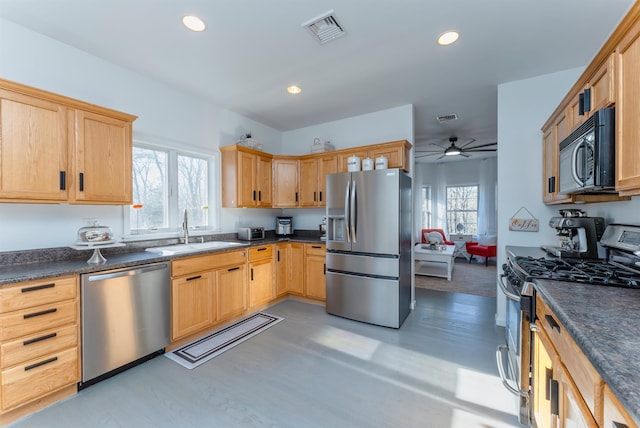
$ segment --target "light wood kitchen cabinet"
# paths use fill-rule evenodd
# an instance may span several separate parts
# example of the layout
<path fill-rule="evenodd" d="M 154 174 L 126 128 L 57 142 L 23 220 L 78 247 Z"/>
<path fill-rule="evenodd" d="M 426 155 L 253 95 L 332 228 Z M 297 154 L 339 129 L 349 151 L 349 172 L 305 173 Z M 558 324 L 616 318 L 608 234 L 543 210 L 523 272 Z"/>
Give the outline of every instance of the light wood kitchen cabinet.
<path fill-rule="evenodd" d="M 221 147 L 222 157 L 222 207 L 247 207 L 256 208 L 265 207 L 284 208 L 317 207 L 326 206 L 326 175 L 338 172 L 347 172 L 347 158 L 355 154 L 363 159 L 368 156 L 372 158 L 379 156 L 387 156 L 389 168 L 400 168 L 406 171 L 410 171 L 410 158 L 411 144 L 405 140 L 396 141 L 328 152 L 317 153 L 301 156 L 274 156 L 238 145 Z M 265 171 L 270 166 L 271 175 L 267 178 Z"/>
<path fill-rule="evenodd" d="M 566 115 L 562 114 L 560 118 L 547 123 L 546 128 L 543 128 L 543 200 L 545 204 L 549 204 L 568 203 L 573 202 L 571 196 L 560 194 L 559 189 L 560 182 L 559 175 L 559 141 L 557 137 L 560 133 L 566 132 Z"/>
<path fill-rule="evenodd" d="M 274 247 L 275 277 L 276 297 L 290 293 L 300 295 L 304 295 L 305 256 L 303 243 L 294 242 L 278 243 Z"/>
<path fill-rule="evenodd" d="M 77 391 L 76 385 L 80 378 L 78 281 L 76 276 L 68 276 L 20 283 L 0 289 L 0 422 L 4 423 L 22 415 L 22 406 L 30 406 L 31 411 L 40 408 L 49 396 L 59 395 L 66 390 L 66 396 L 71 395 Z"/>
<path fill-rule="evenodd" d="M 583 90 L 573 96 L 568 105 L 569 130 L 573 131 L 596 111 L 603 108 L 609 107 L 615 103 L 615 75 L 614 71 L 615 57 L 612 53 L 593 74 L 589 76 Z"/>
<path fill-rule="evenodd" d="M 130 204 L 132 199 L 132 124 L 136 117 L 8 81 L 0 79 L 0 183 L 0 202 L 35 202 L 48 203 L 63 202 L 83 204 Z"/>
<path fill-rule="evenodd" d="M 273 245 L 256 246 L 249 249 L 249 307 L 254 307 L 263 304 L 265 304 L 274 299 L 275 295 L 273 275 Z"/>
<path fill-rule="evenodd" d="M 305 244 L 305 296 L 321 300 L 326 300 L 326 249 L 325 245 L 319 244 Z"/>
<path fill-rule="evenodd" d="M 214 323 L 216 319 L 215 309 L 214 276 L 212 272 L 201 272 L 172 280 L 171 293 L 171 311 L 172 317 L 171 329 L 172 341 L 204 329 Z"/>
<path fill-rule="evenodd" d="M 132 131 L 130 122 L 102 115 L 81 110 L 75 110 L 75 117 L 75 162 L 76 184 L 74 188 L 74 201 L 90 202 L 95 204 L 110 203 L 132 204 Z"/>
<path fill-rule="evenodd" d="M 173 260 L 171 264 L 172 285 L 171 290 L 171 331 L 172 341 L 183 338 L 206 329 L 218 322 L 244 312 L 247 307 L 247 285 L 246 272 L 247 250 L 238 250 L 186 257 Z"/>
<path fill-rule="evenodd" d="M 300 206 L 299 197 L 299 161 L 297 158 L 285 157 L 275 157 L 272 162 L 273 166 L 273 188 L 274 195 L 273 208 L 294 208 Z"/>
<path fill-rule="evenodd" d="M 598 372 L 572 338 L 543 299 L 538 295 L 536 299 L 536 326 L 534 337 L 533 384 L 533 403 L 537 426 L 549 426 L 548 421 L 555 427 L 577 427 L 638 428 L 637 424 L 601 377 Z M 551 419 L 547 418 L 552 413 Z"/>
<path fill-rule="evenodd" d="M 225 320 L 242 313 L 247 309 L 247 297 L 246 276 L 247 272 L 246 263 L 237 265 L 216 270 L 216 293 L 217 315 L 217 321 Z"/>
<path fill-rule="evenodd" d="M 336 153 L 338 165 L 338 172 L 348 172 L 348 158 L 353 155 L 358 156 L 362 159 L 368 157 L 375 161 L 375 157 L 384 156 L 388 158 L 388 168 L 400 168 L 408 172 L 410 169 L 410 159 L 409 159 L 411 144 L 404 140 L 396 141 L 342 150 Z"/>
<path fill-rule="evenodd" d="M 316 156 L 300 160 L 300 207 L 321 207 L 326 206 L 326 176 L 337 172 L 337 157 L 334 155 L 319 158 Z"/>
<path fill-rule="evenodd" d="M 236 208 L 244 207 L 263 208 L 272 206 L 272 170 L 271 155 L 241 146 L 235 145 L 220 148 L 222 155 L 221 163 L 222 169 L 222 206 Z"/>
<path fill-rule="evenodd" d="M 604 414 L 603 418 L 604 422 L 602 426 L 608 428 L 638 428 L 638 426 L 633 419 L 615 396 L 609 387 L 605 384 L 604 391 Z"/>
<path fill-rule="evenodd" d="M 532 401 L 532 416 L 535 422 L 535 426 L 539 428 L 550 428 L 556 426 L 557 411 L 557 400 L 558 388 L 557 381 L 553 379 L 553 362 L 556 357 L 550 342 L 542 330 L 538 330 L 533 334 L 532 369 L 532 384 L 533 388 Z"/>
<path fill-rule="evenodd" d="M 616 111 L 616 189 L 623 195 L 640 195 L 640 86 L 637 81 L 640 73 L 640 22 L 637 22 L 621 41 L 616 49 L 617 59 L 617 88 Z"/>

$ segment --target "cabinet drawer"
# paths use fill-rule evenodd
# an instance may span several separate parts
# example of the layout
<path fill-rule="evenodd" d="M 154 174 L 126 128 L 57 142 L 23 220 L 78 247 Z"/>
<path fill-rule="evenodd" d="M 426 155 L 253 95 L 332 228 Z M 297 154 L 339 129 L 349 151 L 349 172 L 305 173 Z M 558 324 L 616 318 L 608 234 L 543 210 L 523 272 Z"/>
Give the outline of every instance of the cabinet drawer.
<path fill-rule="evenodd" d="M 305 248 L 307 256 L 308 255 L 315 255 L 319 256 L 324 257 L 326 253 L 326 246 L 322 244 L 305 244 Z"/>
<path fill-rule="evenodd" d="M 271 258 L 273 254 L 273 245 L 262 245 L 260 246 L 253 247 L 249 249 L 249 261 L 259 260 L 266 258 Z"/>
<path fill-rule="evenodd" d="M 220 267 L 245 263 L 247 259 L 247 253 L 245 249 L 241 251 L 234 251 L 223 253 L 218 253 L 184 258 L 172 261 L 172 276 L 176 277 L 202 271 L 216 269 Z"/>
<path fill-rule="evenodd" d="M 544 301 L 538 295 L 536 299 L 536 315 L 539 319 L 538 323 L 545 330 L 557 352 L 561 357 L 562 362 L 567 369 L 580 394 L 584 400 L 593 416 L 597 416 L 601 410 L 601 404 L 604 382 L 590 362 L 575 343 L 566 330 Z"/>
<path fill-rule="evenodd" d="M 78 352 L 76 347 L 38 358 L 10 369 L 1 371 L 0 387 L 2 392 L 2 409 L 7 410 L 28 402 L 54 391 L 75 383 L 79 380 L 78 372 Z"/>
<path fill-rule="evenodd" d="M 0 313 L 8 312 L 64 300 L 74 299 L 77 294 L 76 277 L 64 277 L 62 278 L 48 279 L 21 283 L 16 285 L 0 289 Z"/>
<path fill-rule="evenodd" d="M 4 369 L 11 366 L 55 352 L 68 348 L 77 347 L 78 343 L 78 330 L 77 326 L 73 324 L 59 328 L 43 331 L 0 345 L 0 367 Z"/>
<path fill-rule="evenodd" d="M 63 302 L 35 307 L 9 313 L 0 316 L 0 340 L 4 341 L 39 332 L 67 324 L 75 324 L 77 321 L 77 306 L 75 301 Z"/>

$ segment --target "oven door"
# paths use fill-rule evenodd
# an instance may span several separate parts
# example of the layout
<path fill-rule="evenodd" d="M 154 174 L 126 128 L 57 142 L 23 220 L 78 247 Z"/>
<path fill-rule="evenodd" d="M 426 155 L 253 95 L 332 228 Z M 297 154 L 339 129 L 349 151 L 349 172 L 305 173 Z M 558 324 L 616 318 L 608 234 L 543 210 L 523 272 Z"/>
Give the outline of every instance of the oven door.
<path fill-rule="evenodd" d="M 508 280 L 507 275 L 503 274 L 498 281 L 501 291 L 506 296 L 506 343 L 497 347 L 496 354 L 497 366 L 503 385 L 511 392 L 518 397 L 518 410 L 519 422 L 524 425 L 529 425 L 530 419 L 530 395 L 529 388 L 530 352 L 530 315 L 522 307 L 523 299 L 526 306 L 530 301 L 530 296 L 522 296 Z"/>

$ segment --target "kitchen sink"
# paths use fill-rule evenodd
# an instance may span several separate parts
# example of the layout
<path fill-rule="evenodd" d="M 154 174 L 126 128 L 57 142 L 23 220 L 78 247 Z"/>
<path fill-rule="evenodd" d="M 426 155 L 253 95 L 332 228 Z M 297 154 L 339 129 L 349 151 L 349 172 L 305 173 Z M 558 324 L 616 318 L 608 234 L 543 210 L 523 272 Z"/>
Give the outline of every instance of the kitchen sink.
<path fill-rule="evenodd" d="M 145 248 L 147 249 L 144 251 L 158 253 L 164 255 L 172 255 L 189 253 L 217 249 L 224 249 L 244 246 L 248 246 L 248 244 L 244 243 L 221 241 L 211 241 L 209 242 L 171 245 L 167 246 Z"/>

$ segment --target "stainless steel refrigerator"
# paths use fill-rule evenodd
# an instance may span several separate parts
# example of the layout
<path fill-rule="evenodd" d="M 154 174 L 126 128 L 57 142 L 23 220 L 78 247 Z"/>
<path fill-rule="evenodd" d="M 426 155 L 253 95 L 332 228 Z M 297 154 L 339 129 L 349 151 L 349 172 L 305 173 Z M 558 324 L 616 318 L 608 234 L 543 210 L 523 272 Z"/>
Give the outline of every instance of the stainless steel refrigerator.
<path fill-rule="evenodd" d="M 326 293 L 326 313 L 387 327 L 399 328 L 409 313 L 411 304 L 411 235 L 412 215 L 411 178 L 399 168 L 327 175 L 327 194 L 326 213 L 327 218 Z"/>

